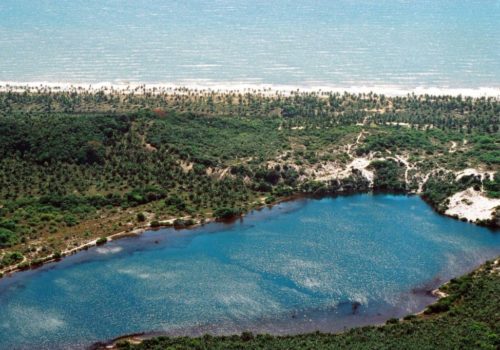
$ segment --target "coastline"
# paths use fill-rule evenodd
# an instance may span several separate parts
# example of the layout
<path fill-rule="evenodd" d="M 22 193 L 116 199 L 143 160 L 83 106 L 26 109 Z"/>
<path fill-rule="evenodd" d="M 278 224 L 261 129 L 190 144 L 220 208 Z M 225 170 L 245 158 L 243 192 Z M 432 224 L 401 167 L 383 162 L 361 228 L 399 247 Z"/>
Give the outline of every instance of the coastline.
<path fill-rule="evenodd" d="M 88 82 L 90 83 L 36 81 L 30 82 L 0 81 L 0 92 L 56 92 L 89 93 L 102 92 L 108 94 L 118 93 L 123 94 L 135 94 L 140 95 L 145 94 L 202 93 L 249 93 L 267 96 L 281 95 L 286 96 L 297 93 L 327 94 L 332 93 L 345 94 L 379 94 L 391 97 L 398 97 L 410 95 L 453 96 L 459 96 L 476 98 L 489 97 L 500 99 L 500 87 L 479 87 L 475 88 L 419 86 L 411 87 L 388 85 L 373 85 L 345 86 L 305 84 L 301 85 L 272 84 L 235 82 L 188 82 L 168 83 L 106 82 Z"/>
<path fill-rule="evenodd" d="M 0 7 L 0 199 L 0 350 L 338 350 L 500 349 L 500 39 L 500 1 L 274 1 L 180 1 L 28 2 L 4 0 Z"/>

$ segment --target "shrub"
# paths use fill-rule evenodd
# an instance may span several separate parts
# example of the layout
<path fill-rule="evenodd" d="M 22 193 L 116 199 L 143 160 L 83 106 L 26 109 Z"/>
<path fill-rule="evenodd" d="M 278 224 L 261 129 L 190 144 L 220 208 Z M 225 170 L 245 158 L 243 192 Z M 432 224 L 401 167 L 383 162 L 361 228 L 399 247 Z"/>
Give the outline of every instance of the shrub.
<path fill-rule="evenodd" d="M 268 204 L 272 204 L 276 200 L 274 196 L 269 196 L 265 199 L 265 203 Z"/>
<path fill-rule="evenodd" d="M 254 338 L 254 336 L 252 332 L 243 332 L 241 335 L 241 340 L 246 342 L 249 341 L 253 340 Z"/>
<path fill-rule="evenodd" d="M 440 313 L 448 311 L 450 309 L 451 299 L 452 298 L 442 298 L 444 299 L 440 299 L 437 303 L 429 305 L 429 306 L 424 312 L 424 314 L 428 314 Z"/>
<path fill-rule="evenodd" d="M 493 180 L 485 180 L 484 183 L 484 187 L 486 192 L 489 197 L 496 198 L 500 198 L 500 172 L 498 172 L 494 174 Z"/>
<path fill-rule="evenodd" d="M 17 243 L 18 239 L 17 235 L 12 231 L 8 229 L 0 227 L 0 248 L 8 247 L 13 245 Z"/>
<path fill-rule="evenodd" d="M 214 212 L 214 217 L 220 220 L 229 219 L 233 217 L 237 216 L 241 214 L 241 212 L 239 209 L 226 207 L 220 207 L 222 208 L 217 208 Z"/>
<path fill-rule="evenodd" d="M 107 237 L 102 237 L 98 239 L 97 238 L 96 245 L 101 245 L 105 244 L 108 240 Z"/>
<path fill-rule="evenodd" d="M 301 185 L 301 190 L 304 192 L 316 195 L 322 195 L 327 193 L 328 191 L 326 184 L 322 182 L 311 180 L 306 182 Z"/>
<path fill-rule="evenodd" d="M 187 220 L 181 219 L 177 219 L 173 222 L 173 226 L 176 228 L 183 228 L 191 226 L 195 224 L 194 220 L 192 219 L 185 219 Z"/>
<path fill-rule="evenodd" d="M 372 161 L 369 167 L 375 170 L 374 185 L 374 189 L 380 191 L 388 191 L 401 192 L 405 190 L 404 175 L 403 169 L 398 163 L 393 160 L 383 160 L 379 161 Z"/>
<path fill-rule="evenodd" d="M 11 220 L 7 220 L 3 219 L 4 220 L 0 220 L 0 228 L 4 228 L 11 231 L 15 231 L 16 229 L 16 224 L 15 222 Z"/>
<path fill-rule="evenodd" d="M 178 196 L 177 195 L 173 195 L 165 199 L 165 204 L 167 207 L 171 207 L 174 208 L 179 211 L 182 211 L 186 209 L 186 204 L 184 200 Z"/>
<path fill-rule="evenodd" d="M 1 263 L 1 265 L 7 266 L 12 265 L 19 262 L 23 260 L 23 255 L 19 252 L 13 252 L 11 253 L 6 253 L 3 257 Z"/>
<path fill-rule="evenodd" d="M 43 259 L 36 259 L 31 262 L 30 267 L 33 269 L 39 267 L 43 265 L 44 261 Z"/>
<path fill-rule="evenodd" d="M 397 318 L 391 318 L 385 322 L 387 323 L 385 324 L 397 324 L 399 323 L 399 319 Z"/>
<path fill-rule="evenodd" d="M 67 226 L 71 227 L 77 225 L 78 223 L 78 222 L 75 216 L 71 214 L 68 214 L 64 216 L 63 219 Z"/>
<path fill-rule="evenodd" d="M 20 264 L 19 263 L 18 268 L 20 270 L 26 270 L 30 268 L 30 263 L 26 262 L 24 262 Z"/>
<path fill-rule="evenodd" d="M 417 316 L 413 314 L 411 314 L 406 316 L 405 315 L 404 320 L 409 321 L 417 319 Z"/>

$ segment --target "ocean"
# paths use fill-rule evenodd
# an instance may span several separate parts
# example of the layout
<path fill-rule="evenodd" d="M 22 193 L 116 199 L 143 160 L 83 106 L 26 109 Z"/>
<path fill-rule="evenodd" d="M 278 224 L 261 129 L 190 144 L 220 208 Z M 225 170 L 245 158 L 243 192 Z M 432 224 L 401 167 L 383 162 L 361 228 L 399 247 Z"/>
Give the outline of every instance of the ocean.
<path fill-rule="evenodd" d="M 162 83 L 187 86 L 280 86 L 313 88 L 424 89 L 500 89 L 500 1 L 409 0 L 275 0 L 158 1 L 146 0 L 84 0 L 59 1 L 1 0 L 0 5 L 0 81 L 90 84 Z"/>

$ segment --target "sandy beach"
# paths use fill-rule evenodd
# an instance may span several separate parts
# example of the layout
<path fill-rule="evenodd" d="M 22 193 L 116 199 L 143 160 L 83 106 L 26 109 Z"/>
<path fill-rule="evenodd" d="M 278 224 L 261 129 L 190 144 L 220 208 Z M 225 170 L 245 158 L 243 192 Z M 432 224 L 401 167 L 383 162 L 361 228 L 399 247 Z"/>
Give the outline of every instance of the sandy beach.
<path fill-rule="evenodd" d="M 367 94 L 371 93 L 380 94 L 393 97 L 398 96 L 405 96 L 409 94 L 443 96 L 461 96 L 474 98 L 489 97 L 500 98 L 500 87 L 460 88 L 438 87 L 423 87 L 405 88 L 397 86 L 385 85 L 361 86 L 347 86 L 343 87 L 326 85 L 292 85 L 256 84 L 236 82 L 191 81 L 176 83 L 132 83 L 127 82 L 119 83 L 106 82 L 88 83 L 54 82 L 28 82 L 0 81 L 0 92 L 42 92 L 46 91 L 61 92 L 91 93 L 102 92 L 106 93 L 161 94 L 189 92 L 243 93 L 253 93 L 270 96 L 277 95 L 289 95 L 296 92 L 325 94 L 332 93 Z"/>

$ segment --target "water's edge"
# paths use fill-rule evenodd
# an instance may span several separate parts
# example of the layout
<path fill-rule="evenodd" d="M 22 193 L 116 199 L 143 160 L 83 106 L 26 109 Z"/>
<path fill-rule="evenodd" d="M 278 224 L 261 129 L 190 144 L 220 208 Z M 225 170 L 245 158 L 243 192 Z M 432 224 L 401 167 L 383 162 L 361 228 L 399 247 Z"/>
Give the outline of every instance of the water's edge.
<path fill-rule="evenodd" d="M 366 315 L 363 321 L 358 320 L 351 326 L 340 325 L 338 328 L 331 331 L 321 331 L 317 329 L 313 329 L 303 332 L 276 333 L 252 328 L 238 330 L 234 332 L 218 332 L 217 329 L 221 325 L 208 325 L 204 326 L 174 329 L 170 331 L 145 331 L 121 335 L 112 339 L 103 340 L 94 343 L 86 348 L 89 350 L 97 350 L 112 346 L 120 341 L 132 339 L 141 341 L 161 336 L 180 337 L 198 337 L 209 334 L 215 336 L 229 336 L 238 334 L 249 331 L 255 334 L 294 335 L 305 335 L 317 332 L 328 334 L 340 334 L 352 329 L 367 326 L 380 326 L 384 325 L 386 321 L 394 317 L 394 315 L 382 314 L 376 315 Z M 438 291 L 452 279 L 471 273 L 481 267 L 487 260 L 476 262 L 474 265 L 469 267 L 465 273 L 444 279 L 429 278 L 429 280 L 420 287 L 411 289 L 411 293 L 419 296 L 425 302 L 421 303 L 420 308 L 414 312 L 406 312 L 396 311 L 396 318 L 401 320 L 404 316 L 423 313 L 430 305 L 434 304 L 444 296 Z M 272 209 L 279 204 L 304 199 L 309 199 L 320 200 L 326 198 L 331 198 L 353 196 L 361 194 L 382 195 L 417 196 L 431 208 L 433 212 L 443 217 L 463 221 L 440 212 L 420 195 L 413 193 L 401 193 L 379 192 L 363 192 L 339 193 L 323 195 L 301 194 L 296 194 L 286 197 L 278 199 L 272 203 L 251 210 L 240 217 L 237 217 L 221 222 L 227 224 L 232 224 L 250 214 L 257 211 L 258 212 L 265 208 Z M 357 306 L 354 302 L 347 305 L 338 305 L 337 308 L 347 307 L 353 310 L 353 316 L 356 312 Z M 198 224 L 191 227 L 180 229 L 181 230 L 193 230 L 206 224 Z M 499 228 L 485 227 L 494 232 L 500 232 Z M 162 228 L 145 231 L 144 234 L 157 231 Z M 263 319 L 263 328 L 270 327 Z M 222 221 L 213 221 L 205 223 L 208 225 Z M 470 221 L 468 224 L 480 226 Z"/>
<path fill-rule="evenodd" d="M 402 307 L 375 315 L 365 314 L 356 315 L 357 307 L 351 302 L 339 305 L 335 309 L 343 309 L 347 315 L 352 310 L 352 324 L 341 323 L 336 329 L 330 322 L 327 331 L 321 328 L 321 320 L 328 322 L 327 314 L 337 310 L 326 310 L 319 311 L 307 308 L 302 311 L 316 321 L 309 325 L 303 325 L 291 315 L 273 315 L 269 319 L 263 318 L 241 326 L 231 331 L 220 332 L 224 325 L 215 323 L 183 328 L 172 329 L 168 331 L 145 331 L 133 336 L 147 338 L 161 335 L 178 336 L 200 336 L 205 334 L 222 335 L 238 334 L 244 331 L 250 331 L 255 333 L 298 334 L 306 334 L 317 330 L 328 333 L 338 333 L 348 329 L 368 325 L 375 325 L 384 323 L 387 319 L 395 317 L 402 318 L 409 312 Z M 324 198 L 346 197 L 347 193 L 339 195 L 321 196 L 299 195 L 280 199 L 271 205 L 265 205 L 260 208 L 250 211 L 247 216 L 257 212 L 257 220 L 265 220 L 270 217 L 284 213 L 276 208 L 283 202 L 291 202 L 292 207 L 284 207 L 294 211 L 302 207 L 301 200 L 305 203 L 312 199 L 320 200 Z M 202 225 L 197 226 L 186 229 L 184 233 L 172 228 L 165 232 L 156 232 L 159 230 L 147 230 L 144 235 L 126 238 L 125 244 L 130 247 L 134 245 L 134 250 L 150 249 L 155 243 L 160 234 L 164 236 L 169 236 L 169 232 L 177 232 L 176 235 L 204 235 L 205 233 L 196 232 Z M 411 313 L 421 311 L 437 300 L 437 296 L 431 292 L 450 279 L 459 276 L 455 275 L 444 279 L 437 279 L 430 277 L 426 282 L 407 291 L 418 301 L 418 309 Z M 94 260 L 95 256 L 95 251 L 99 247 L 95 247 L 85 252 L 81 252 L 59 263 L 53 262 L 42 267 L 43 271 Z M 213 222 L 203 226 L 209 226 L 209 232 L 221 230 L 225 227 L 229 228 L 238 223 L 236 221 L 246 219 L 242 218 L 236 218 L 229 222 Z M 14 275 L 3 282 L 11 283 L 26 276 L 26 274 L 34 274 L 42 271 L 29 270 Z M 279 329 L 282 324 L 296 323 L 292 328 L 300 329 L 299 331 L 283 333 L 271 331 L 274 329 Z M 91 346 L 98 348 L 129 336 L 122 336 L 109 341 L 98 342 Z M 476 261 L 467 272 L 474 270 L 478 266 L 485 261 Z M 261 325 L 255 328 L 255 324 Z M 355 193 L 351 195 L 359 195 Z"/>
<path fill-rule="evenodd" d="M 177 228 L 171 225 L 165 225 L 161 224 L 153 228 L 149 226 L 139 226 L 131 228 L 129 231 L 119 232 L 106 237 L 109 243 L 121 239 L 141 236 L 141 235 L 167 228 L 173 228 L 177 230 L 190 230 L 194 229 L 217 222 L 230 224 L 235 222 L 256 211 L 260 211 L 264 208 L 272 208 L 279 204 L 302 199 L 317 199 L 342 197 L 363 194 L 381 195 L 385 194 L 407 196 L 417 196 L 421 199 L 437 214 L 451 219 L 464 221 L 457 217 L 448 215 L 438 210 L 420 194 L 407 191 L 405 192 L 363 191 L 356 190 L 348 192 L 336 192 L 319 195 L 308 193 L 296 193 L 286 197 L 278 198 L 272 202 L 258 206 L 239 216 L 222 220 L 217 220 L 214 218 L 208 218 L 202 223 L 199 222 L 187 227 Z M 11 277 L 15 274 L 31 270 L 36 270 L 46 265 L 54 264 L 60 262 L 65 258 L 76 254 L 80 254 L 90 249 L 100 245 L 96 240 L 86 243 L 62 253 L 61 257 L 48 257 L 44 260 L 39 260 L 38 264 L 29 266 L 25 268 L 20 268 L 19 264 L 6 268 L 0 275 L 0 284 L 3 278 Z M 495 232 L 500 231 L 500 227 L 493 227 L 486 225 L 473 222 L 469 222 L 470 224 L 485 227 Z"/>

